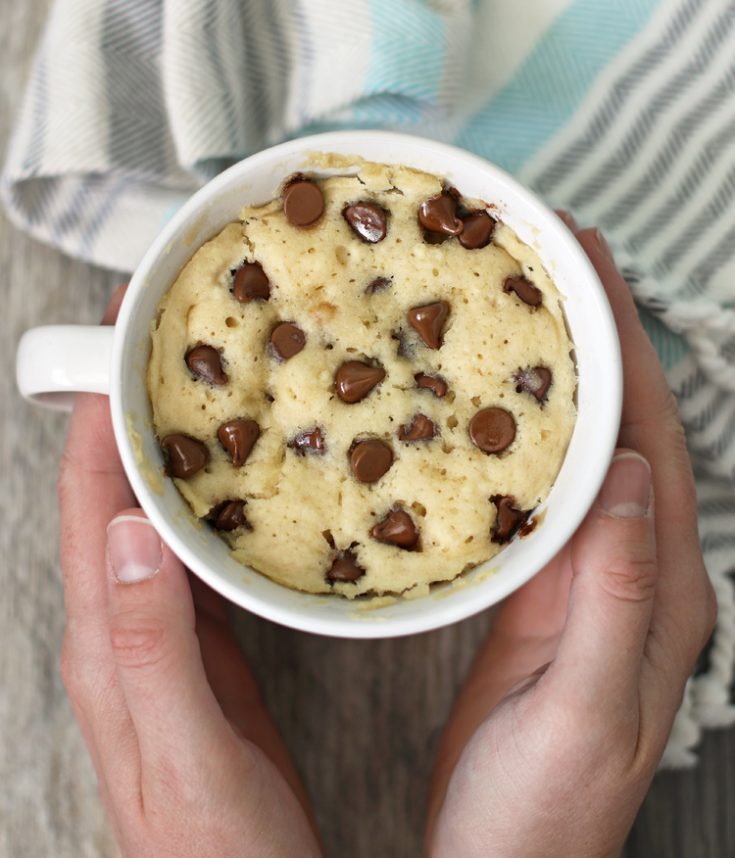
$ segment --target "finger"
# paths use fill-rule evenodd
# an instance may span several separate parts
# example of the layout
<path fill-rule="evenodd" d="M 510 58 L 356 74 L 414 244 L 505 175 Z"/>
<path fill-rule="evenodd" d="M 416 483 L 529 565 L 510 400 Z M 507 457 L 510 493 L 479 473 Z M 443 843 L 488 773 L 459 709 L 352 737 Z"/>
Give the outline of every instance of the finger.
<path fill-rule="evenodd" d="M 526 679 L 541 667 L 554 659 L 566 620 L 571 574 L 569 552 L 566 548 L 527 584 L 507 599 L 498 609 L 487 639 L 477 654 L 452 713 L 452 728 L 468 738 L 486 716 L 508 693 L 511 688 Z"/>
<path fill-rule="evenodd" d="M 106 634 L 106 584 L 103 572 L 105 565 L 106 526 L 114 514 L 134 503 L 134 497 L 124 472 L 114 439 L 108 399 L 104 396 L 86 394 L 78 395 L 71 418 L 68 436 L 61 463 L 58 487 L 60 508 L 62 566 L 64 575 L 67 630 L 74 636 L 91 637 L 96 644 Z"/>
<path fill-rule="evenodd" d="M 668 642 L 664 649 L 670 656 L 664 681 L 671 682 L 690 670 L 711 629 L 713 596 L 703 563 L 697 525 L 696 492 L 684 434 L 678 418 L 676 402 L 670 390 L 657 355 L 641 324 L 628 285 L 618 271 L 606 241 L 597 230 L 582 230 L 577 236 L 603 282 L 616 320 L 622 348 L 625 391 L 619 443 L 638 451 L 651 463 L 656 501 L 656 533 L 661 576 L 658 587 L 652 630 L 654 637 Z"/>
<path fill-rule="evenodd" d="M 253 676 L 229 630 L 205 614 L 198 614 L 196 622 L 196 630 L 206 677 L 223 714 L 236 729 L 238 734 L 251 741 L 263 750 L 280 769 L 283 763 L 287 771 L 292 769 L 291 761 L 268 715 Z"/>
<path fill-rule="evenodd" d="M 444 796 L 452 772 L 467 742 L 492 710 L 515 689 L 520 689 L 532 676 L 535 680 L 556 654 L 559 639 L 566 620 L 571 573 L 570 553 L 566 547 L 533 579 L 505 600 L 495 615 L 490 632 L 478 653 L 457 698 L 441 737 L 431 782 L 427 826 L 431 828 Z"/>
<path fill-rule="evenodd" d="M 565 210 L 560 209 L 556 211 L 557 216 L 564 222 L 571 232 L 576 233 L 579 228 L 577 223 L 575 219 L 571 213 Z"/>
<path fill-rule="evenodd" d="M 643 653 L 651 621 L 657 578 L 656 546 L 652 510 L 651 470 L 645 459 L 632 451 L 618 450 L 614 458 L 596 502 L 571 542 L 572 581 L 567 622 L 553 663 L 538 685 L 556 688 L 555 692 L 595 712 L 604 720 L 605 713 L 636 712 Z"/>
<path fill-rule="evenodd" d="M 61 670 L 76 715 L 96 768 L 102 792 L 129 793 L 137 789 L 139 778 L 136 763 L 138 753 L 133 730 L 122 693 L 117 683 L 107 629 L 105 565 L 106 525 L 118 510 L 128 507 L 134 501 L 117 452 L 112 431 L 108 398 L 103 396 L 80 394 L 76 398 L 59 473 L 60 539 L 66 621 Z M 104 317 L 105 324 L 114 321 L 125 287 L 121 287 L 114 295 Z"/>
<path fill-rule="evenodd" d="M 194 604 L 196 620 L 196 631 L 199 641 L 202 660 L 209 684 L 226 718 L 246 737 L 255 741 L 251 734 L 254 728 L 251 716 L 256 712 L 259 718 L 266 714 L 260 693 L 252 673 L 229 626 L 224 599 L 195 576 L 190 574 L 188 578 Z"/>
<path fill-rule="evenodd" d="M 109 302 L 101 320 L 101 324 L 106 325 L 110 325 L 114 324 L 117 318 L 119 311 L 121 305 L 127 290 L 129 284 L 120 284 L 115 290 L 110 298 Z"/>
<path fill-rule="evenodd" d="M 224 599 L 199 580 L 190 575 L 190 581 L 196 612 L 196 630 L 207 680 L 224 715 L 240 735 L 260 748 L 277 768 L 296 796 L 315 827 L 312 810 L 305 790 L 288 751 L 266 708 L 254 677 L 227 622 Z"/>
<path fill-rule="evenodd" d="M 195 611 L 185 569 L 177 558 L 161 541 L 153 527 L 140 510 L 130 510 L 117 515 L 108 525 L 108 602 L 109 634 L 117 673 L 135 729 L 141 751 L 143 788 L 160 786 L 161 779 L 174 773 L 199 778 L 203 767 L 225 755 L 234 755 L 241 750 L 238 740 L 223 714 L 208 683 L 195 630 Z"/>
<path fill-rule="evenodd" d="M 670 428 L 668 424 L 676 413 L 676 406 L 656 352 L 642 325 L 628 285 L 618 269 L 604 236 L 596 229 L 585 229 L 577 233 L 577 238 L 593 264 L 602 282 L 615 317 L 622 350 L 625 394 L 624 398 L 621 431 L 631 429 L 641 424 L 646 425 L 652 424 L 658 428 Z"/>
<path fill-rule="evenodd" d="M 107 523 L 117 511 L 132 505 L 133 495 L 126 478 L 114 439 L 108 397 L 80 393 L 76 398 L 60 466 L 58 486 L 60 510 L 62 567 L 65 574 L 65 606 L 68 629 L 105 631 L 106 584 L 99 572 L 104 566 Z M 103 317 L 102 324 L 114 324 L 127 285 L 122 285 L 113 295 Z"/>
<path fill-rule="evenodd" d="M 506 599 L 496 612 L 489 635 L 478 652 L 458 698 L 452 716 L 452 729 L 462 732 L 467 739 L 487 714 L 508 692 L 510 688 L 531 675 L 554 658 L 567 616 L 567 608 L 572 575 L 569 548 L 565 547 L 547 566 L 525 585 Z"/>
<path fill-rule="evenodd" d="M 491 637 L 507 639 L 509 652 L 516 648 L 519 642 L 532 638 L 537 640 L 553 642 L 557 640 L 563 629 L 566 621 L 568 600 L 572 574 L 569 550 L 566 545 L 553 560 L 529 582 L 506 599 L 501 605 L 491 631 Z M 547 659 L 543 659 L 534 665 L 533 669 Z M 544 657 L 548 654 L 544 647 Z"/>

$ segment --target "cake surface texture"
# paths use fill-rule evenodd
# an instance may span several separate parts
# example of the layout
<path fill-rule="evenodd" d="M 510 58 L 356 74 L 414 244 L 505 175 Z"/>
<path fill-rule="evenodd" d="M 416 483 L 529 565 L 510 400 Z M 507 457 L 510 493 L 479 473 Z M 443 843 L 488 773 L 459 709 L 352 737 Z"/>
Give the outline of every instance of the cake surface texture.
<path fill-rule="evenodd" d="M 277 200 L 249 209 L 196 251 L 162 299 L 153 329 L 148 381 L 154 424 L 167 463 L 166 468 L 197 518 L 205 519 L 228 541 L 237 560 L 280 583 L 304 591 L 345 595 L 398 593 L 456 576 L 493 556 L 528 523 L 534 509 L 546 498 L 561 466 L 575 422 L 576 372 L 560 295 L 533 249 L 478 204 L 466 202 L 440 178 L 405 167 L 364 163 L 357 176 L 291 177 Z"/>

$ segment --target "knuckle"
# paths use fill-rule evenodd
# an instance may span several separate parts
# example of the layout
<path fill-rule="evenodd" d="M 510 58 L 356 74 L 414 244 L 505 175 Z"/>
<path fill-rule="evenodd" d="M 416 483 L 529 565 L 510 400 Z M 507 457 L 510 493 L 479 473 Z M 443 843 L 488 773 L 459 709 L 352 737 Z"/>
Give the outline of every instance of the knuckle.
<path fill-rule="evenodd" d="M 682 430 L 681 435 L 677 437 L 676 445 L 669 447 L 670 460 L 676 465 L 676 477 L 670 481 L 675 487 L 679 497 L 683 520 L 690 526 L 696 525 L 697 507 L 697 501 L 696 488 L 685 438 Z"/>
<path fill-rule="evenodd" d="M 606 566 L 600 578 L 601 585 L 607 594 L 617 600 L 627 602 L 643 602 L 653 599 L 655 592 L 658 575 L 657 562 L 653 559 L 627 558 Z"/>
<path fill-rule="evenodd" d="M 698 614 L 694 629 L 692 650 L 695 661 L 712 636 L 716 625 L 718 610 L 716 595 L 713 587 L 709 579 L 705 577 L 703 581 L 702 594 L 702 607 Z"/>
<path fill-rule="evenodd" d="M 70 642 L 69 634 L 64 640 L 59 661 L 61 677 L 69 698 L 77 712 L 84 712 L 91 718 L 106 708 L 114 698 L 114 690 L 116 683 L 114 668 L 97 659 L 84 655 L 85 650 Z"/>
<path fill-rule="evenodd" d="M 654 418 L 657 417 L 664 432 L 664 440 L 669 453 L 687 474 L 691 471 L 690 460 L 685 429 L 681 420 L 678 402 L 672 390 L 666 385 L 654 407 Z"/>
<path fill-rule="evenodd" d="M 123 613 L 112 618 L 110 629 L 110 641 L 116 663 L 122 667 L 133 669 L 153 669 L 167 658 L 168 652 L 166 631 L 162 623 L 154 618 Z"/>
<path fill-rule="evenodd" d="M 625 445 L 637 449 L 644 447 L 646 440 L 655 436 L 661 448 L 666 450 L 667 458 L 673 466 L 669 475 L 676 475 L 678 492 L 684 495 L 684 501 L 695 500 L 695 490 L 685 429 L 680 416 L 677 398 L 667 384 L 663 383 L 650 392 L 650 399 L 639 415 L 634 419 L 625 419 L 622 436 L 625 440 Z M 648 344 L 653 352 L 653 345 Z"/>
<path fill-rule="evenodd" d="M 647 419 L 643 419 L 639 428 L 645 432 L 651 432 L 655 429 L 662 445 L 666 449 L 668 457 L 676 467 L 677 472 L 680 476 L 681 482 L 680 490 L 686 491 L 687 496 L 693 499 L 695 495 L 695 489 L 685 429 L 681 420 L 678 402 L 672 390 L 667 385 L 663 385 L 658 395 L 653 397 Z"/>
<path fill-rule="evenodd" d="M 717 604 L 715 592 L 708 578 L 703 577 L 701 587 L 695 587 L 688 593 L 686 602 L 682 602 L 666 617 L 666 621 L 652 625 L 647 646 L 649 660 L 662 673 L 673 671 L 681 682 L 682 694 L 686 679 L 691 675 L 702 652 L 710 640 L 715 628 L 717 616 Z"/>
<path fill-rule="evenodd" d="M 663 391 L 660 405 L 663 418 L 668 422 L 675 435 L 680 435 L 682 442 L 684 439 L 684 435 L 679 413 L 678 403 L 676 397 L 668 385 L 663 388 Z"/>
<path fill-rule="evenodd" d="M 706 643 L 714 631 L 716 625 L 718 614 L 718 604 L 715 591 L 708 577 L 705 584 L 705 604 L 703 638 L 702 647 Z"/>
<path fill-rule="evenodd" d="M 672 647 L 677 647 L 679 654 L 679 662 L 687 676 L 693 670 L 702 652 L 710 640 L 715 629 L 718 611 L 716 595 L 711 583 L 703 568 L 699 571 L 701 584 L 692 587 L 686 605 L 686 611 L 687 621 L 680 630 L 676 641 L 671 641 Z"/>
<path fill-rule="evenodd" d="M 647 657 L 649 662 L 659 671 L 662 676 L 667 676 L 672 690 L 676 688 L 683 694 L 685 680 L 690 676 L 701 648 L 696 648 L 692 638 L 698 633 L 689 625 L 669 621 L 658 625 L 654 624 L 650 630 L 647 645 Z"/>

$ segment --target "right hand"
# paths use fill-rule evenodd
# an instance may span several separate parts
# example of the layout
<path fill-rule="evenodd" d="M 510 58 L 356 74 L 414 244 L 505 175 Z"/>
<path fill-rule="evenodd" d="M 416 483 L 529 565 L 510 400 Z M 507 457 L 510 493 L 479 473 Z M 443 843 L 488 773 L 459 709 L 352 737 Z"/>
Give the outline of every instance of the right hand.
<path fill-rule="evenodd" d="M 485 858 L 605 858 L 618 855 L 662 755 L 687 680 L 715 622 L 715 598 L 703 565 L 697 530 L 695 487 L 676 406 L 653 348 L 641 326 L 627 285 L 617 270 L 604 240 L 596 230 L 579 230 L 565 217 L 599 273 L 615 315 L 623 351 L 625 395 L 618 450 L 596 503 L 569 544 L 534 579 L 506 600 L 461 692 L 443 737 L 432 790 L 427 848 L 431 858 Z"/>

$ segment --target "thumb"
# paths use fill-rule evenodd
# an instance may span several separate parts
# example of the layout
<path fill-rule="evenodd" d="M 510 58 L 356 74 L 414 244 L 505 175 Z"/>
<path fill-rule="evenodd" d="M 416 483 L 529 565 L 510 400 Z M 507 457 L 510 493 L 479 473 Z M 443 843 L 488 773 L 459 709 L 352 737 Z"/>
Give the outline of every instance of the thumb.
<path fill-rule="evenodd" d="M 207 682 L 195 629 L 195 611 L 185 569 L 178 559 L 162 542 L 151 524 L 140 510 L 128 510 L 114 517 L 107 527 L 108 595 L 108 616 L 110 637 L 119 680 L 139 741 L 144 776 L 150 762 L 155 772 L 181 771 L 183 767 L 199 767 L 230 741 L 236 741 Z"/>
<path fill-rule="evenodd" d="M 571 546 L 572 580 L 567 621 L 549 677 L 554 673 L 554 683 L 566 684 L 569 697 L 596 708 L 628 706 L 637 693 L 643 652 L 651 620 L 657 576 L 657 567 L 650 465 L 635 451 L 621 449 L 616 452 L 595 505 L 574 537 Z"/>

